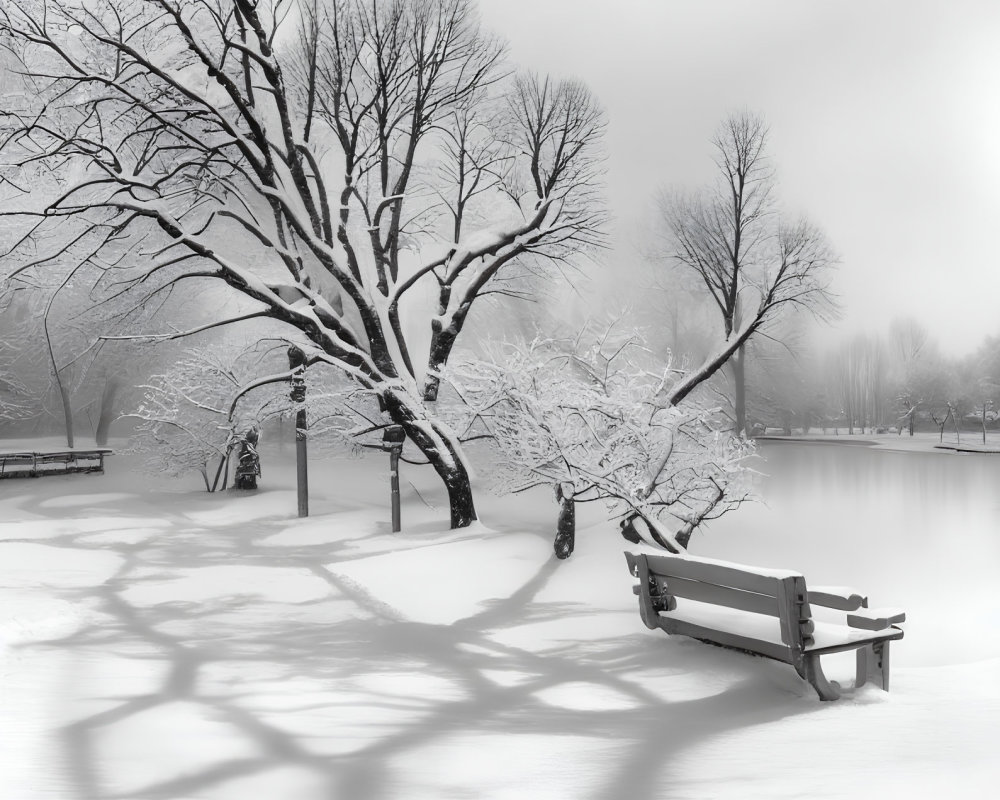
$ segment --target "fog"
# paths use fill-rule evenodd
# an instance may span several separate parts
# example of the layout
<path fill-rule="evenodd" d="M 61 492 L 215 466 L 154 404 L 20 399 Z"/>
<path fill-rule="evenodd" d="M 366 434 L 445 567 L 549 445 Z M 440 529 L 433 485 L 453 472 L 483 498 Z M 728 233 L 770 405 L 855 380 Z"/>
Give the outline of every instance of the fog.
<path fill-rule="evenodd" d="M 1000 271 L 989 261 L 991 224 L 1000 214 L 1000 200 L 994 190 L 1000 171 L 996 93 L 1000 79 L 1000 6 L 986 1 L 845 3 L 834 0 L 804 4 L 782 0 L 750 3 L 625 0 L 611 4 L 594 0 L 485 0 L 480 4 L 485 24 L 509 40 L 513 60 L 524 67 L 583 79 L 609 111 L 607 191 L 616 222 L 604 277 L 615 283 L 639 260 L 639 244 L 650 217 L 652 197 L 660 186 L 703 184 L 713 169 L 709 139 L 720 120 L 732 110 L 747 107 L 767 118 L 780 198 L 791 212 L 807 214 L 824 229 L 842 258 L 835 285 L 844 313 L 832 336 L 883 330 L 892 316 L 913 314 L 925 321 L 948 355 L 964 355 L 997 329 L 995 297 L 1000 289 Z"/>

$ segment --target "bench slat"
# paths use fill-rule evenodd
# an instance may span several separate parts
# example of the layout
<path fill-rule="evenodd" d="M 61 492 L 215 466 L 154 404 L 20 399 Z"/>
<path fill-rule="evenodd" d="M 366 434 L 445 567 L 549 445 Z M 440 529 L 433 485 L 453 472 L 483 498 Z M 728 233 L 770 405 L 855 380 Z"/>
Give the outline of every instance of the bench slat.
<path fill-rule="evenodd" d="M 671 576 L 731 587 L 777 597 L 778 583 L 781 578 L 797 574 L 787 571 L 771 571 L 774 575 L 768 575 L 741 569 L 736 565 L 691 557 L 682 557 L 666 555 L 646 555 L 650 571 L 658 575 Z"/>
<path fill-rule="evenodd" d="M 659 626 L 672 635 L 684 635 L 721 646 L 755 653 L 787 663 L 792 663 L 794 656 L 792 649 L 782 644 L 750 637 L 701 625 L 678 617 L 660 615 Z"/>
<path fill-rule="evenodd" d="M 904 633 L 901 629 L 894 627 L 877 631 L 867 631 L 860 629 L 837 625 L 831 626 L 838 630 L 834 636 L 823 630 L 824 623 L 818 623 L 817 630 L 819 638 L 805 649 L 807 653 L 813 653 L 820 655 L 855 650 L 867 645 L 878 642 L 887 642 L 903 638 Z M 845 634 L 845 630 L 851 633 Z"/>
<path fill-rule="evenodd" d="M 679 597 L 725 606 L 731 608 L 775 617 L 779 616 L 779 606 L 775 596 L 756 593 L 717 584 L 671 576 L 664 579 L 658 576 L 657 581 L 664 586 L 663 592 Z"/>
<path fill-rule="evenodd" d="M 710 631 L 715 630 L 731 635 L 742 635 L 749 641 L 756 641 L 787 647 L 787 643 L 782 641 L 782 632 L 777 622 L 765 616 L 747 613 L 718 606 L 690 601 L 684 601 L 674 612 L 659 615 L 659 622 L 672 621 L 681 621 Z M 839 624 L 814 621 L 813 642 L 804 645 L 804 652 L 834 652 L 840 649 L 853 649 L 876 640 L 898 638 L 902 636 L 902 632 L 895 628 L 879 631 L 868 631 Z"/>

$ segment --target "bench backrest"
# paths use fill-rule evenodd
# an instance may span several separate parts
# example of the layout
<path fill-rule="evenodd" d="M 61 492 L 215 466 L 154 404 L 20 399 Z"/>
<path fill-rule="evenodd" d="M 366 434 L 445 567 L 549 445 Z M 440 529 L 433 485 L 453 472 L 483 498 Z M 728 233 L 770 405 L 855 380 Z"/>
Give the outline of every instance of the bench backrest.
<path fill-rule="evenodd" d="M 777 618 L 780 629 L 781 641 L 791 649 L 801 651 L 813 630 L 804 577 L 793 571 L 766 569 L 688 556 L 634 554 L 625 552 L 630 570 L 640 581 L 641 612 L 647 628 L 662 627 L 657 620 L 659 611 L 672 611 L 676 606 L 676 597 Z"/>

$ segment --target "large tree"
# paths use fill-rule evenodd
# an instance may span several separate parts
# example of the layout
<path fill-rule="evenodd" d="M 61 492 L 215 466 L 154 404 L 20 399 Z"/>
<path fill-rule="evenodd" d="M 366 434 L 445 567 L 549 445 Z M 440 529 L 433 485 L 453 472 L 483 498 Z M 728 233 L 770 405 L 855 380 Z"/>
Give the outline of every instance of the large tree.
<path fill-rule="evenodd" d="M 476 518 L 469 478 L 458 440 L 426 404 L 436 396 L 438 369 L 445 363 L 474 303 L 508 265 L 531 258 L 565 259 L 578 249 L 599 243 L 603 212 L 595 194 L 604 117 L 584 85 L 509 73 L 502 44 L 482 32 L 471 0 L 30 0 L 7 0 L 0 9 L 0 38 L 31 78 L 33 106 L 28 112 L 3 114 L 3 151 L 21 165 L 42 163 L 76 177 L 55 200 L 35 209 L 34 243 L 47 226 L 76 221 L 72 240 L 43 257 L 22 257 L 12 274 L 21 279 L 60 262 L 95 265 L 106 273 L 104 299 L 171 295 L 179 284 L 222 284 L 239 302 L 212 294 L 216 315 L 172 336 L 266 316 L 294 328 L 310 342 L 309 363 L 331 363 L 379 398 L 386 414 L 424 454 L 447 486 L 453 527 Z M 143 260 L 121 259 L 123 247 L 142 247 Z M 419 307 L 428 294 L 436 296 L 432 308 Z"/>
<path fill-rule="evenodd" d="M 774 202 L 774 173 L 767 156 L 767 128 L 761 117 L 746 112 L 730 115 L 718 129 L 713 140 L 718 180 L 698 194 L 662 193 L 658 205 L 666 240 L 665 254 L 682 269 L 692 271 L 722 321 L 722 339 L 701 366 L 674 390 L 673 402 L 678 402 L 727 363 L 731 364 L 736 432 L 746 434 L 745 365 L 745 343 L 767 325 L 784 307 L 800 307 L 820 314 L 832 308 L 827 284 L 834 256 L 819 228 L 803 218 L 792 222 L 781 217 Z"/>

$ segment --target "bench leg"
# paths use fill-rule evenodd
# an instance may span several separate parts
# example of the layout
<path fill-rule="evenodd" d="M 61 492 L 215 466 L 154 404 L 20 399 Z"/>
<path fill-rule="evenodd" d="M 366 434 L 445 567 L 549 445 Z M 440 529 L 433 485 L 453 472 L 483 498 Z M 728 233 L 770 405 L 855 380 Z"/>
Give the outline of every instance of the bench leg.
<path fill-rule="evenodd" d="M 822 701 L 831 701 L 840 698 L 840 686 L 835 682 L 829 681 L 823 672 L 819 655 L 807 653 L 804 657 L 804 677 L 817 692 Z"/>
<path fill-rule="evenodd" d="M 856 688 L 860 687 L 870 680 L 878 685 L 885 691 L 889 692 L 889 672 L 890 660 L 889 641 L 882 641 L 868 645 L 857 650 Z"/>

